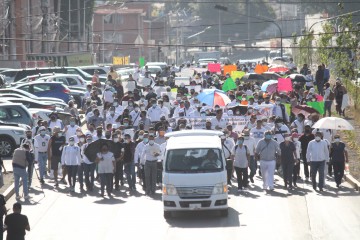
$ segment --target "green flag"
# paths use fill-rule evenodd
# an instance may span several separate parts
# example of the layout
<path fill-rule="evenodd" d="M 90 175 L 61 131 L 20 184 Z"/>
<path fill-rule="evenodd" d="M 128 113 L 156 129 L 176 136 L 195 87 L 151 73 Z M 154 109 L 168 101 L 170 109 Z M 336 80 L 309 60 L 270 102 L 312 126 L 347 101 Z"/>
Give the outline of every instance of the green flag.
<path fill-rule="evenodd" d="M 226 92 L 233 89 L 236 89 L 237 87 L 235 83 L 232 78 L 227 78 L 222 87 L 222 90 Z"/>
<path fill-rule="evenodd" d="M 286 112 L 288 115 L 289 117 L 291 114 L 291 104 L 289 104 L 285 103 L 284 106 L 285 104 L 285 108 Z"/>
<path fill-rule="evenodd" d="M 307 105 L 315 109 L 319 112 L 319 114 L 323 115 L 324 113 L 324 102 L 307 102 Z"/>
<path fill-rule="evenodd" d="M 139 60 L 139 66 L 141 67 L 145 66 L 145 58 L 144 57 L 140 57 Z"/>

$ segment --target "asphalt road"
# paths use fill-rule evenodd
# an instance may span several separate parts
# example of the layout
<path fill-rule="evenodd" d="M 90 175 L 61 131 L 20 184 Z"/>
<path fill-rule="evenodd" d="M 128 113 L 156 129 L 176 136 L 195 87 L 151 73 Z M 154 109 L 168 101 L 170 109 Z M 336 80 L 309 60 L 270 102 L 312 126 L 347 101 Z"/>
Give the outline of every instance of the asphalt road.
<path fill-rule="evenodd" d="M 282 188 L 282 180 L 276 177 L 275 192 L 267 193 L 261 190 L 261 181 L 259 177 L 248 191 L 238 194 L 235 186 L 230 190 L 229 199 L 230 212 L 227 218 L 220 217 L 217 212 L 195 212 L 179 213 L 167 222 L 163 217 L 160 189 L 153 198 L 145 196 L 141 190 L 132 195 L 127 191 L 127 187 L 123 187 L 120 191 L 116 191 L 113 200 L 107 197 L 101 198 L 97 192 L 89 195 L 79 193 L 78 185 L 75 194 L 70 195 L 65 185 L 61 185 L 58 191 L 54 189 L 52 181 L 47 178 L 43 193 L 37 180 L 30 194 L 32 198 L 29 202 L 19 201 L 24 204 L 22 213 L 28 216 L 32 230 L 27 234 L 26 239 L 46 240 L 67 239 L 168 239 L 176 240 L 181 239 L 271 239 L 297 239 L 301 240 L 314 239 L 360 239 L 360 195 L 344 182 L 344 189 L 337 190 L 333 181 L 328 181 L 328 186 L 323 193 L 314 192 L 309 183 L 300 183 L 298 188 L 291 193 Z M 7 203 L 9 209 L 15 201 L 14 195 Z"/>

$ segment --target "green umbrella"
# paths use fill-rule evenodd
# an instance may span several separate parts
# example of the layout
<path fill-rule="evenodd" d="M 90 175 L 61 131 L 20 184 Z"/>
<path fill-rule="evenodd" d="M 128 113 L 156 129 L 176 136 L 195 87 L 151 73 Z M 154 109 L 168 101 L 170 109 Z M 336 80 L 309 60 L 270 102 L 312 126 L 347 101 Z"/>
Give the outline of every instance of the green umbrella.
<path fill-rule="evenodd" d="M 232 78 L 227 78 L 223 85 L 222 86 L 222 90 L 226 92 L 230 90 L 236 89 L 237 88 L 236 84 L 233 80 Z"/>

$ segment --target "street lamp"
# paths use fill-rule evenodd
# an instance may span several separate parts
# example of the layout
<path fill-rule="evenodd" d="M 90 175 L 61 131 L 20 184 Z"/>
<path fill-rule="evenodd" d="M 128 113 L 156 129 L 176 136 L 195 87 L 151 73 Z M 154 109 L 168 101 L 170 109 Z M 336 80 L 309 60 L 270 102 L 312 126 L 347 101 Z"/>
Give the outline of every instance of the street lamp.
<path fill-rule="evenodd" d="M 256 17 L 248 15 L 235 12 L 231 11 L 230 12 L 226 6 L 219 5 L 215 5 L 214 8 L 219 10 L 235 14 L 248 17 L 248 18 L 252 18 L 261 20 L 265 20 L 265 22 L 273 23 L 279 29 L 281 42 L 280 44 L 281 52 L 281 57 L 283 57 L 283 37 L 282 30 L 278 23 L 276 23 L 276 21 L 268 19 L 264 17 L 260 17 L 258 16 Z M 248 35 L 249 37 L 249 33 L 248 31 Z M 248 40 L 250 40 L 249 38 Z M 248 30 L 249 32 L 249 29 Z"/>
<path fill-rule="evenodd" d="M 206 27 L 204 30 L 203 30 L 199 32 L 194 34 L 187 37 L 187 39 L 190 39 L 195 37 L 206 32 L 207 30 L 211 29 L 211 26 Z"/>

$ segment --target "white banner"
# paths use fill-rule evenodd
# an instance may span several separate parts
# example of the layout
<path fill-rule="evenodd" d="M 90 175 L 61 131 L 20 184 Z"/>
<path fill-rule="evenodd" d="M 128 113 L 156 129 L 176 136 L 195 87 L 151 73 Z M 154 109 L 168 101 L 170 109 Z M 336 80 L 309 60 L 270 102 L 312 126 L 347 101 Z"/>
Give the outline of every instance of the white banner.
<path fill-rule="evenodd" d="M 123 81 L 122 84 L 124 89 L 124 93 L 128 92 L 129 91 L 134 91 L 135 87 L 135 81 Z"/>
<path fill-rule="evenodd" d="M 231 117 L 224 117 L 222 118 L 226 120 L 226 125 L 231 124 L 233 127 L 233 131 L 236 132 L 242 132 L 249 118 L 250 117 L 238 116 L 235 116 Z M 182 118 L 187 120 L 187 125 L 191 125 L 193 129 L 205 129 L 206 121 L 208 119 L 214 118 L 214 116 L 210 117 L 199 117 L 191 118 L 185 117 L 187 118 Z M 168 120 L 170 127 L 175 128 L 176 128 L 177 121 L 181 118 L 172 118 Z"/>

